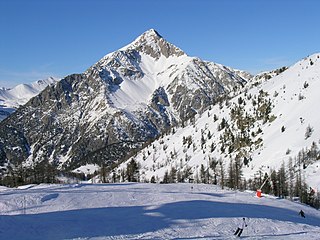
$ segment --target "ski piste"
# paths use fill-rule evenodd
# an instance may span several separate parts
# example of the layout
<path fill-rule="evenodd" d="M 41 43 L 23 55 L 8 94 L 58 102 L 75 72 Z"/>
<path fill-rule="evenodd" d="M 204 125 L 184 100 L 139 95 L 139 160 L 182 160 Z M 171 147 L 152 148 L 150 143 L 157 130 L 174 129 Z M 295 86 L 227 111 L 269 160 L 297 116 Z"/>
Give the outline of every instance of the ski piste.
<path fill-rule="evenodd" d="M 257 198 L 254 191 L 233 191 L 209 184 L 192 184 L 188 183 L 170 184 L 132 183 L 110 184 L 99 184 L 77 183 L 64 185 L 56 184 L 49 184 L 31 185 L 14 188 L 0 187 L 0 218 L 1 226 L 0 239 L 18 240 L 22 239 L 31 240 L 72 239 L 82 240 L 145 239 L 239 239 L 233 235 L 241 220 L 245 216 L 248 226 L 243 231 L 241 238 L 248 239 L 317 239 L 320 235 L 320 212 L 308 206 L 264 194 L 264 198 Z M 306 213 L 306 218 L 297 215 L 301 209 Z"/>

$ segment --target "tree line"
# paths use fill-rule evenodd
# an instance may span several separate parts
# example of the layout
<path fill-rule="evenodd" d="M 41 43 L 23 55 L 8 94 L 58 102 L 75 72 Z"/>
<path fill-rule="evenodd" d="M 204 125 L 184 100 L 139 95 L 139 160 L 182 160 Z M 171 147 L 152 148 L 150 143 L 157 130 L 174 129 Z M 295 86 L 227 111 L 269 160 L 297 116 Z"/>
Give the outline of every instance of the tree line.
<path fill-rule="evenodd" d="M 193 173 L 191 166 L 185 166 L 181 168 L 172 167 L 166 170 L 163 177 L 153 176 L 149 179 L 146 179 L 142 170 L 138 162 L 133 157 L 125 168 L 121 169 L 119 173 L 112 172 L 109 182 L 124 182 L 128 181 L 133 182 L 170 183 L 175 183 L 186 182 L 212 184 L 221 186 L 223 188 L 238 190 L 250 190 L 255 191 L 261 187 L 264 182 L 265 183 L 261 190 L 266 194 L 270 194 L 282 198 L 293 200 L 298 200 L 303 203 L 307 204 L 318 209 L 320 208 L 320 192 L 308 186 L 305 180 L 304 171 L 307 165 L 313 163 L 320 158 L 320 152 L 314 142 L 311 148 L 301 150 L 295 158 L 290 158 L 287 164 L 283 163 L 278 170 L 272 169 L 268 172 L 264 172 L 260 170 L 251 178 L 246 180 L 243 176 L 244 159 L 231 159 L 227 167 L 223 159 L 209 158 L 206 164 L 201 164 L 200 168 Z"/>

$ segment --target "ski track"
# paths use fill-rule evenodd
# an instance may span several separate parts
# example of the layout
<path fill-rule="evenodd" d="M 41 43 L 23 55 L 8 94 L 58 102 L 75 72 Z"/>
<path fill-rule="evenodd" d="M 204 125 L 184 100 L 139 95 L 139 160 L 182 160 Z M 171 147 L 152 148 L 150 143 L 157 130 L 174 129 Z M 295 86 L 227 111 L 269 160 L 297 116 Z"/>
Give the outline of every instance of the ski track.
<path fill-rule="evenodd" d="M 9 189 L 0 190 L 0 239 L 42 239 L 73 239 L 82 240 L 145 239 L 238 239 L 233 234 L 242 218 L 247 217 L 248 227 L 244 229 L 242 239 L 319 239 L 320 233 L 320 212 L 305 205 L 267 196 L 260 199 L 256 197 L 253 192 L 248 191 L 244 192 L 223 190 L 214 185 L 174 184 L 146 184 L 124 183 L 121 184 L 40 185 L 22 189 Z M 304 220 L 297 215 L 301 208 L 308 216 Z"/>

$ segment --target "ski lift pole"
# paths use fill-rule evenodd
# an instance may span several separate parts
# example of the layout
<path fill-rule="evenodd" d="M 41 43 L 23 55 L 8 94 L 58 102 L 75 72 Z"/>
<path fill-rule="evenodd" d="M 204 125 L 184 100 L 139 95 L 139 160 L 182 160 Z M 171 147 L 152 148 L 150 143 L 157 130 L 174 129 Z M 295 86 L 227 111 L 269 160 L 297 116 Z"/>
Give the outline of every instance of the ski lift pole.
<path fill-rule="evenodd" d="M 268 176 L 260 187 L 259 190 L 258 188 L 256 194 L 258 198 L 261 198 L 262 190 L 263 187 L 266 183 L 269 178 L 269 176 Z"/>
<path fill-rule="evenodd" d="M 22 202 L 23 206 L 23 214 L 26 215 L 26 198 L 27 197 L 23 196 L 23 204 Z"/>

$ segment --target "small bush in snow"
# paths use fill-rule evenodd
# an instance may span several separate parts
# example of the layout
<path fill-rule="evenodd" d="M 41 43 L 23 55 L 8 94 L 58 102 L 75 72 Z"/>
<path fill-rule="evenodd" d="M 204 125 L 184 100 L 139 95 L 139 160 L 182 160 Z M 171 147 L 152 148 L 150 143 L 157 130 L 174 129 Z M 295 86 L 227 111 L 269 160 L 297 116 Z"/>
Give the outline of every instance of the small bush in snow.
<path fill-rule="evenodd" d="M 305 135 L 305 139 L 309 139 L 307 138 L 311 137 L 313 130 L 313 129 L 309 124 L 308 127 L 306 129 Z"/>

